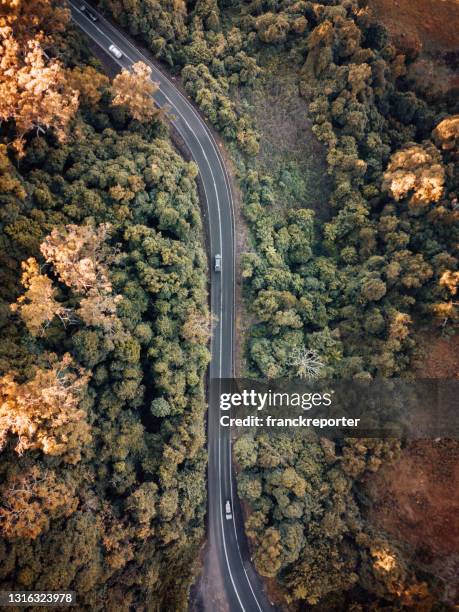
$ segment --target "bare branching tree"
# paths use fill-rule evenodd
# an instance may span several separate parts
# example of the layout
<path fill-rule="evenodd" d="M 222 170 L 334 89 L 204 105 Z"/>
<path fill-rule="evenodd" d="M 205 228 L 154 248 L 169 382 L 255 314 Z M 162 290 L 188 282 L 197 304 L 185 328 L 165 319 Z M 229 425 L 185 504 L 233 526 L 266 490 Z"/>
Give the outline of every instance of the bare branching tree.
<path fill-rule="evenodd" d="M 317 379 L 324 365 L 317 351 L 304 347 L 292 349 L 293 350 L 287 364 L 295 368 L 297 376 L 303 379 L 307 379 L 312 380 Z"/>

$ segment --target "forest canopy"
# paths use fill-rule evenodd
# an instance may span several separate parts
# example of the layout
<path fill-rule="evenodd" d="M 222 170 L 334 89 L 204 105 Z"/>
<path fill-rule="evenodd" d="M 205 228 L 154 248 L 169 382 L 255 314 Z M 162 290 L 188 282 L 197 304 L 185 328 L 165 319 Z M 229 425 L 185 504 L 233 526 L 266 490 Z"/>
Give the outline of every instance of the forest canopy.
<path fill-rule="evenodd" d="M 76 589 L 81 609 L 184 609 L 198 565 L 198 553 L 204 534 L 205 493 L 204 374 L 209 359 L 206 272 L 195 165 L 184 160 L 172 147 L 167 128 L 150 99 L 154 89 L 147 66 L 138 63 L 133 74 L 120 73 L 111 83 L 77 31 L 68 23 L 68 11 L 58 3 L 44 0 L 36 3 L 8 2 L 0 8 L 1 55 L 0 78 L 1 291 L 0 402 L 0 582 L 3 589 L 53 590 Z"/>

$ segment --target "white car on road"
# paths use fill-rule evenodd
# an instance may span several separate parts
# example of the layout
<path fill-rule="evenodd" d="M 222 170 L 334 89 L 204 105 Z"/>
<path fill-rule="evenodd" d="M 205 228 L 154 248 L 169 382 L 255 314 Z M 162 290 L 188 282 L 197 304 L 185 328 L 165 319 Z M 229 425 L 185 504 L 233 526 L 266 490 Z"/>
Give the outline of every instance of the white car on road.
<path fill-rule="evenodd" d="M 221 272 L 221 259 L 222 259 L 220 254 L 216 254 L 215 256 L 214 263 L 214 268 L 215 272 Z"/>
<path fill-rule="evenodd" d="M 112 45 L 109 46 L 109 50 L 112 55 L 113 55 L 118 59 L 120 59 L 123 55 L 123 54 L 119 48 L 112 44 Z"/>

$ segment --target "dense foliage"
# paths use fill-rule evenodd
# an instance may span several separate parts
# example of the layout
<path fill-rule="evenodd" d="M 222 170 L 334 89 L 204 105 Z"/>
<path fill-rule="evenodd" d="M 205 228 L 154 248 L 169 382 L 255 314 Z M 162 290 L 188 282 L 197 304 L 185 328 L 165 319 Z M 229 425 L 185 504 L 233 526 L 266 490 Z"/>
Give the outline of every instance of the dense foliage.
<path fill-rule="evenodd" d="M 288 211 L 284 219 L 270 210 L 264 177 L 249 174 L 245 181 L 247 195 L 245 209 L 255 240 L 255 252 L 245 255 L 242 274 L 249 279 L 248 295 L 259 324 L 249 345 L 252 372 L 269 376 L 290 375 L 288 356 L 293 346 L 306 346 L 317 351 L 325 363 L 323 375 L 346 377 L 395 376 L 407 370 L 415 344 L 414 325 L 423 321 L 452 332 L 457 316 L 455 298 L 457 283 L 457 150 L 452 142 L 457 138 L 456 118 L 446 116 L 457 111 L 449 100 L 433 109 L 407 89 L 403 80 L 405 59 L 392 47 L 383 29 L 373 25 L 355 2 L 304 3 L 294 5 L 306 17 L 308 36 L 300 41 L 294 33 L 289 43 L 305 60 L 298 75 L 299 89 L 308 102 L 315 135 L 326 146 L 328 171 L 332 178 L 331 217 L 321 228 L 314 226 L 310 211 Z M 251 464 L 245 465 L 239 483 L 240 493 L 252 504 L 246 530 L 256 544 L 255 564 L 263 575 L 278 576 L 291 599 L 340 608 L 374 600 L 390 607 L 430 606 L 438 595 L 432 583 L 424 583 L 422 573 L 415 574 L 412 552 L 402 550 L 363 520 L 360 513 L 359 478 L 368 468 L 376 470 L 380 462 L 363 465 L 373 453 L 367 453 L 366 444 L 323 448 L 306 441 L 293 446 L 289 440 L 265 440 L 259 436 L 249 442 L 255 449 Z M 280 464 L 266 465 L 266 445 L 280 446 Z M 285 490 L 285 469 L 294 488 L 304 478 L 306 491 Z M 307 229 L 298 229 L 297 213 L 308 217 Z M 349 470 L 349 458 L 364 460 L 358 470 Z M 382 443 L 382 461 L 392 460 L 392 452 Z M 266 553 L 275 553 L 275 567 L 266 566 Z M 298 235 L 304 242 L 298 259 Z M 259 17 L 254 17 L 250 27 L 256 30 Z M 275 19 L 283 21 L 281 6 Z"/>
<path fill-rule="evenodd" d="M 112 88 L 85 51 L 78 35 L 69 27 L 63 38 L 36 19 L 29 25 L 27 7 L 20 6 L 8 35 L 15 38 L 19 51 L 34 34 L 34 49 L 46 44 L 46 57 L 38 51 L 43 70 L 59 71 L 59 77 L 80 105 L 63 127 L 59 114 L 39 118 L 39 134 L 14 110 L 17 100 L 1 100 L 6 109 L 0 135 L 1 311 L 0 373 L 0 583 L 2 589 L 53 590 L 72 589 L 78 592 L 79 610 L 185 609 L 190 585 L 197 571 L 199 550 L 204 535 L 205 491 L 204 374 L 209 360 L 206 267 L 194 163 L 185 162 L 173 149 L 166 130 L 151 107 L 145 117 L 136 113 L 136 101 L 147 94 L 142 65 L 126 89 L 126 74 Z M 37 5 L 37 14 L 55 15 L 51 2 Z M 7 144 L 19 137 L 20 161 Z M 47 104 L 28 90 L 41 110 Z M 38 115 L 22 103 L 20 113 Z M 2 72 L 3 83 L 8 83 L 8 73 Z M 51 29 L 53 20 L 43 21 Z"/>
<path fill-rule="evenodd" d="M 287 61 L 299 62 L 298 85 L 302 96 L 308 101 L 315 136 L 326 146 L 328 171 L 332 178 L 331 219 L 321 227 L 308 209 L 314 207 L 314 202 L 299 202 L 295 212 L 276 206 L 271 177 L 253 171 L 248 157 L 241 175 L 245 195 L 244 212 L 251 229 L 254 251 L 244 255 L 242 264 L 247 296 L 256 320 L 249 346 L 251 373 L 271 376 L 290 374 L 287 357 L 290 347 L 305 345 L 320 351 L 329 368 L 323 373 L 344 376 L 398 375 L 407 367 L 413 346 L 412 324 L 420 317 L 437 317 L 440 323 L 449 326 L 455 319 L 452 293 L 442 280 L 456 269 L 457 174 L 454 147 L 438 145 L 444 119 L 448 125 L 450 142 L 457 133 L 457 119 L 445 118 L 456 111 L 453 99 L 441 101 L 433 108 L 408 89 L 404 80 L 406 59 L 390 42 L 384 28 L 371 22 L 367 12 L 357 1 L 228 3 L 221 9 L 216 2 L 200 0 L 190 9 L 183 2 L 129 3 L 129 11 L 123 0 L 103 0 L 100 4 L 149 45 L 156 55 L 180 70 L 186 88 L 203 111 L 228 140 L 236 142 L 243 151 L 256 154 L 257 135 L 236 95 L 236 87 L 254 86 L 261 71 L 257 58 L 268 44 Z"/>
<path fill-rule="evenodd" d="M 248 198 L 245 210 L 255 234 L 257 259 L 248 255 L 243 274 L 250 279 L 249 292 L 260 325 L 251 344 L 250 353 L 257 370 L 268 376 L 287 374 L 285 345 L 303 344 L 319 350 L 334 376 L 391 376 L 399 374 L 407 367 L 413 343 L 412 324 L 416 318 L 449 312 L 448 321 L 440 314 L 441 322 L 449 324 L 454 317 L 452 298 L 442 279 L 457 268 L 457 259 L 454 252 L 457 212 L 455 208 L 457 182 L 452 151 L 441 152 L 434 143 L 433 128 L 440 124 L 449 108 L 431 109 L 411 92 L 403 90 L 404 59 L 388 41 L 382 29 L 370 23 L 365 12 L 352 2 L 315 4 L 296 3 L 295 9 L 307 19 L 307 39 L 292 41 L 306 57 L 299 76 L 300 93 L 309 101 L 309 111 L 314 123 L 313 132 L 326 145 L 328 169 L 333 180 L 332 217 L 316 234 L 307 236 L 309 254 L 296 258 L 296 226 L 272 216 L 264 201 L 262 176 L 246 182 Z M 268 312 L 263 296 L 272 295 Z M 260 18 L 254 17 L 252 23 L 256 30 Z M 280 7 L 276 19 L 283 19 Z"/>
<path fill-rule="evenodd" d="M 318 440 L 298 433 L 292 436 L 283 434 L 239 437 L 235 445 L 235 458 L 242 469 L 238 485 L 239 494 L 250 503 L 252 511 L 246 523 L 247 534 L 255 544 L 254 564 L 261 575 L 269 577 L 278 576 L 289 592 L 288 601 L 305 600 L 310 606 L 320 602 L 322 609 L 347 609 L 351 602 L 377 603 L 379 598 L 398 606 L 413 606 L 430 600 L 427 584 L 410 569 L 402 548 L 366 523 L 361 514 L 355 485 L 367 470 L 376 471 L 382 463 L 392 460 L 398 453 L 398 443 L 388 444 L 379 440 L 360 440 L 338 444 L 326 439 Z M 349 595 L 340 598 L 340 592 L 350 591 Z"/>
<path fill-rule="evenodd" d="M 458 113 L 454 97 L 426 101 L 410 89 L 405 77 L 407 63 L 415 58 L 416 50 L 407 58 L 393 46 L 384 27 L 371 21 L 364 2 L 353 0 L 292 1 L 288 0 L 256 0 L 249 2 L 202 0 L 195 2 L 100 0 L 99 4 L 181 75 L 188 93 L 228 141 L 237 145 L 243 156 L 235 151 L 243 194 L 243 211 L 250 230 L 250 249 L 242 255 L 242 276 L 252 322 L 247 343 L 247 374 L 275 377 L 299 374 L 291 354 L 312 351 L 324 365 L 321 376 L 366 378 L 403 375 L 409 368 L 416 345 L 416 327 L 421 324 L 434 325 L 445 333 L 453 333 L 457 317 L 457 163 Z M 239 489 L 252 508 L 246 529 L 255 546 L 255 565 L 264 576 L 278 577 L 292 600 L 320 603 L 326 609 L 348 605 L 358 610 L 364 588 L 369 598 L 390 606 L 431 605 L 427 588 L 408 567 L 408 557 L 381 534 L 372 533 L 359 514 L 358 481 L 365 472 L 392 458 L 394 449 L 382 444 L 377 449 L 345 443 L 332 448 L 311 440 L 257 437 L 239 439 L 234 450 L 241 469 Z M 323 144 L 331 183 L 327 222 L 316 219 L 315 202 L 300 200 L 287 209 L 274 186 L 274 180 L 249 158 L 257 154 L 259 137 L 248 112 L 243 92 L 257 87 L 264 56 L 280 57 L 285 66 L 295 66 L 299 93 L 306 101 L 314 135 Z M 332 599 L 331 591 L 352 592 L 348 599 Z"/>
<path fill-rule="evenodd" d="M 181 69 L 181 75 L 186 90 L 193 98 L 202 112 L 224 135 L 228 140 L 237 142 L 242 151 L 250 156 L 258 153 L 258 136 L 247 113 L 231 99 L 230 90 L 239 85 L 249 85 L 253 83 L 260 71 L 255 59 L 245 51 L 247 44 L 243 32 L 238 28 L 231 29 L 225 36 L 221 31 L 220 12 L 216 0 L 198 0 L 193 9 L 188 9 L 183 0 L 162 0 L 158 2 L 130 2 L 123 0 L 100 0 L 99 6 L 108 12 L 126 29 L 146 43 L 156 56 L 162 59 L 174 70 Z"/>

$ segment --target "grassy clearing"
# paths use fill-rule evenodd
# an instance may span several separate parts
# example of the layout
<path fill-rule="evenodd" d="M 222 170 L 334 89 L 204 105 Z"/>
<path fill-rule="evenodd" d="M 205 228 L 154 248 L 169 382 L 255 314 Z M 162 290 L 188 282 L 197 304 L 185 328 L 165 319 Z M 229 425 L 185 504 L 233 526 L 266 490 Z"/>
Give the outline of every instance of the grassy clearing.
<path fill-rule="evenodd" d="M 311 130 L 311 124 L 307 117 L 307 105 L 298 93 L 298 67 L 294 59 L 288 64 L 276 55 L 267 53 L 261 55 L 260 61 L 264 70 L 263 75 L 252 89 L 247 88 L 236 92 L 239 104 L 245 107 L 254 120 L 257 130 L 261 133 L 260 152 L 255 163 L 258 170 L 271 176 L 274 181 L 273 187 L 278 208 L 283 210 L 293 207 L 304 207 L 314 209 L 319 219 L 325 219 L 328 215 L 328 198 L 330 189 L 324 148 L 317 140 Z"/>

